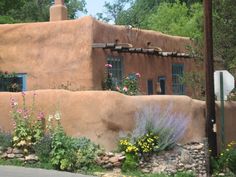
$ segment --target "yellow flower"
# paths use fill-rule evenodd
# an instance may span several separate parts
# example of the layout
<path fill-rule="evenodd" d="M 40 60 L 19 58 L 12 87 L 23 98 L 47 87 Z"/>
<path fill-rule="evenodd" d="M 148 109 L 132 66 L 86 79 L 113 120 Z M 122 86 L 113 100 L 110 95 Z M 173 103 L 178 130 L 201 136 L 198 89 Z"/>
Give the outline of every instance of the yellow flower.
<path fill-rule="evenodd" d="M 16 136 L 14 136 L 13 139 L 13 141 L 18 141 L 20 139 Z"/>

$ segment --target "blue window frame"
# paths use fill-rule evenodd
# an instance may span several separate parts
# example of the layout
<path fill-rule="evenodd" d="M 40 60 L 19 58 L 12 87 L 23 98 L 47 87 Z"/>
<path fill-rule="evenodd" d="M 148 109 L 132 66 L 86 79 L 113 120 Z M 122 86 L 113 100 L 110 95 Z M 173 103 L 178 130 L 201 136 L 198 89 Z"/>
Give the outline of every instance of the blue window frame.
<path fill-rule="evenodd" d="M 184 70 L 184 64 L 172 64 L 172 90 L 174 95 L 184 95 L 185 93 L 185 89 L 184 85 L 180 82 L 180 77 L 183 76 Z"/>
<path fill-rule="evenodd" d="M 158 81 L 160 85 L 160 93 L 158 94 L 165 95 L 166 93 L 166 77 L 162 76 L 161 75 L 158 79 Z"/>
<path fill-rule="evenodd" d="M 148 95 L 153 95 L 153 81 L 154 80 L 150 79 L 148 80 L 147 81 L 147 87 Z"/>

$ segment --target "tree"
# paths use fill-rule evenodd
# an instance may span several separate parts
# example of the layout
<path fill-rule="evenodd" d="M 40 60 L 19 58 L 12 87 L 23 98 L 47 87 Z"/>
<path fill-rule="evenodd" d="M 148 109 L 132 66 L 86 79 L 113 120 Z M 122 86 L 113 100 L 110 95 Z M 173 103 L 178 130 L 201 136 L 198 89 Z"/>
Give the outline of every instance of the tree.
<path fill-rule="evenodd" d="M 235 12 L 236 1 L 234 0 L 215 0 L 213 4 L 213 31 L 214 49 L 214 53 L 215 57 L 222 59 L 224 68 L 230 71 L 236 76 L 236 35 L 235 31 L 236 27 L 236 10 Z"/>
<path fill-rule="evenodd" d="M 10 4 L 9 2 L 11 1 L 7 0 L 1 0 L 0 5 L 0 9 L 4 9 L 4 11 L 0 11 L 0 21 L 8 23 L 17 22 L 27 22 L 44 21 L 48 21 L 49 19 L 49 9 L 52 4 L 53 4 L 54 0 L 12 0 Z M 65 4 L 67 5 L 69 18 L 73 19 L 77 17 L 77 12 L 80 11 L 87 12 L 85 8 L 86 3 L 85 0 L 65 0 Z M 16 3 L 12 3 L 12 1 L 16 1 Z M 4 18 L 2 17 L 5 16 Z"/>
<path fill-rule="evenodd" d="M 117 24 L 118 16 L 119 18 L 120 13 L 124 11 L 125 6 L 133 2 L 131 1 L 133 0 L 116 0 L 116 1 L 112 3 L 105 1 L 104 8 L 105 8 L 105 12 L 103 13 L 97 13 L 96 15 L 99 20 L 102 20 L 107 22 L 112 21 L 116 24 Z"/>
<path fill-rule="evenodd" d="M 189 8 L 185 3 L 181 3 L 178 1 L 175 3 L 161 3 L 157 8 L 155 12 L 147 18 L 147 28 L 150 29 L 162 32 L 167 34 L 174 35 L 190 37 L 195 39 L 197 38 L 201 38 L 203 30 L 202 19 L 203 13 L 202 9 L 202 5 L 198 3 L 192 4 Z"/>

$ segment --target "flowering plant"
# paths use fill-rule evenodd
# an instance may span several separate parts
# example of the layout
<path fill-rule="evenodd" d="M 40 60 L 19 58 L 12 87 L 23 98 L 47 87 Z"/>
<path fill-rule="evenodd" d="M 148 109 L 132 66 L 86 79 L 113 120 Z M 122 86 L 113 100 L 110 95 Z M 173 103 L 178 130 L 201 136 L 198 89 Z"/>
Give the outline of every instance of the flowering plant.
<path fill-rule="evenodd" d="M 112 78 L 112 74 L 111 71 L 112 65 L 107 63 L 108 64 L 105 64 L 106 69 L 105 74 L 105 80 L 103 82 L 103 89 L 106 90 L 114 90 L 115 85 Z"/>
<path fill-rule="evenodd" d="M 116 90 L 127 95 L 132 95 L 130 96 L 137 95 L 139 91 L 138 82 L 139 78 L 141 77 L 140 73 L 133 73 L 129 74 L 127 77 L 126 76 L 123 80 L 121 84 L 121 85 L 116 87 Z"/>
<path fill-rule="evenodd" d="M 236 165 L 235 167 L 236 161 L 236 141 L 231 141 L 226 147 L 220 154 L 218 158 L 214 159 L 213 160 L 212 162 L 214 171 L 216 175 L 219 173 L 234 173 L 235 176 L 236 174 Z M 232 175 L 233 177 L 233 174 Z"/>
<path fill-rule="evenodd" d="M 150 156 L 151 154 L 159 152 L 159 137 L 151 132 L 139 137 L 132 142 L 132 140 L 128 138 L 121 139 L 119 142 L 120 149 L 126 153 L 128 154 L 137 155 L 145 158 Z"/>
<path fill-rule="evenodd" d="M 33 144 L 37 143 L 43 136 L 44 134 L 45 120 L 43 112 L 39 112 L 36 116 L 34 110 L 34 106 L 30 107 L 32 108 L 27 108 L 26 104 L 25 93 L 22 92 L 23 104 L 23 108 L 20 108 L 18 104 L 14 98 L 11 98 L 12 114 L 13 120 L 14 120 L 13 141 L 13 146 L 23 150 L 24 154 L 28 154 L 31 149 Z M 34 99 L 35 95 L 34 93 L 33 100 L 33 106 L 34 104 Z"/>

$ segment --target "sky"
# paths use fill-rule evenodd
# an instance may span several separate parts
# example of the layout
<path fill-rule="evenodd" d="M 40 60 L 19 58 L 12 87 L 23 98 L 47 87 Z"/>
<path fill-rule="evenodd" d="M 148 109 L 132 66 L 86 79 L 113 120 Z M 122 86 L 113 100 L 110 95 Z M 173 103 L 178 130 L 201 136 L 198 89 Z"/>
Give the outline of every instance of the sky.
<path fill-rule="evenodd" d="M 86 15 L 90 15 L 95 16 L 97 14 L 95 13 L 102 12 L 103 12 L 104 8 L 103 10 L 103 6 L 105 2 L 105 1 L 109 2 L 113 2 L 114 0 L 86 0 L 87 4 L 87 7 L 86 5 L 88 12 L 89 13 Z"/>

